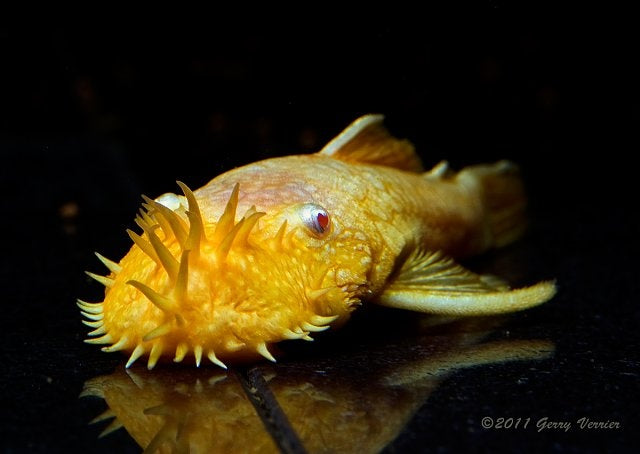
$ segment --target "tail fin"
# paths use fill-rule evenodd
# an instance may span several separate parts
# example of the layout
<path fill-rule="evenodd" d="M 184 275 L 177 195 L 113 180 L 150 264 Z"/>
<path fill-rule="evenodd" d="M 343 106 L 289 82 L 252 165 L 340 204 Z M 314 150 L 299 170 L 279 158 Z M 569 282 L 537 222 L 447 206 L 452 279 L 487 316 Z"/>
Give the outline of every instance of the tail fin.
<path fill-rule="evenodd" d="M 482 202 L 485 210 L 488 233 L 492 247 L 499 247 L 509 244 L 521 236 L 526 227 L 526 218 L 525 214 L 526 202 L 523 185 L 519 173 L 518 167 L 512 162 L 504 160 L 493 164 L 471 166 L 463 169 L 457 176 L 458 181 L 473 188 L 481 193 Z"/>

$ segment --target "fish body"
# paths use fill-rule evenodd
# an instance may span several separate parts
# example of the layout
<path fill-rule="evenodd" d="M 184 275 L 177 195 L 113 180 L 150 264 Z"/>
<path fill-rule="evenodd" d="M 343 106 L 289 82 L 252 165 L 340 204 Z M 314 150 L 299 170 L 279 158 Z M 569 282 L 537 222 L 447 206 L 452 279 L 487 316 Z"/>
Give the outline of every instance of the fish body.
<path fill-rule="evenodd" d="M 268 159 L 226 172 L 194 192 L 180 182 L 184 195 L 168 194 L 146 201 L 137 220 L 143 234 L 130 233 L 135 245 L 118 264 L 98 255 L 111 272 L 107 278 L 91 274 L 107 286 L 103 303 L 77 302 L 94 329 L 90 343 L 109 344 L 104 351 L 124 350 L 131 354 L 127 367 L 145 353 L 151 369 L 161 357 L 171 355 L 179 363 L 191 352 L 198 366 L 204 355 L 223 368 L 225 360 L 252 358 L 258 354 L 275 361 L 268 346 L 287 339 L 312 340 L 311 334 L 346 322 L 351 312 L 365 302 L 429 313 L 460 316 L 496 314 L 524 309 L 549 300 L 556 291 L 551 281 L 513 291 L 499 278 L 477 275 L 459 266 L 453 259 L 474 255 L 515 240 L 523 229 L 524 194 L 515 166 L 508 162 L 470 167 L 454 174 L 443 162 L 426 173 L 410 142 L 392 137 L 382 124 L 382 115 L 368 115 L 357 120 L 318 153 Z"/>

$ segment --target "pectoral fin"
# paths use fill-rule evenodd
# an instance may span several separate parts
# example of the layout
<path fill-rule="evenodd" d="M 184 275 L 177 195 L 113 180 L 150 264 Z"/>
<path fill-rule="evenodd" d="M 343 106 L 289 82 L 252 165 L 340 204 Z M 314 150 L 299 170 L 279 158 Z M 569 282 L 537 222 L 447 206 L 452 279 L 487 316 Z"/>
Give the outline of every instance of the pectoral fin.
<path fill-rule="evenodd" d="M 532 286 L 513 290 L 501 279 L 491 276 L 482 276 L 467 270 L 439 252 L 425 252 L 417 250 L 410 254 L 384 291 L 380 294 L 375 302 L 385 306 L 441 315 L 466 316 L 492 315 L 517 311 L 529 308 L 547 301 L 554 296 L 556 290 L 554 282 L 541 282 Z"/>

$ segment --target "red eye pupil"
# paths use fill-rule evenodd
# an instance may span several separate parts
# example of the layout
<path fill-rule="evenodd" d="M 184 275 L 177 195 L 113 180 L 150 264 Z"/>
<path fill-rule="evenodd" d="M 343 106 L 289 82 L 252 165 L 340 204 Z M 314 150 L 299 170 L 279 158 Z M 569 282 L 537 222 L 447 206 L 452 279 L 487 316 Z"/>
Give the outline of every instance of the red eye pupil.
<path fill-rule="evenodd" d="M 320 230 L 324 231 L 327 229 L 329 223 L 329 219 L 327 215 L 323 213 L 319 213 L 317 214 L 317 218 L 318 226 L 322 229 Z"/>

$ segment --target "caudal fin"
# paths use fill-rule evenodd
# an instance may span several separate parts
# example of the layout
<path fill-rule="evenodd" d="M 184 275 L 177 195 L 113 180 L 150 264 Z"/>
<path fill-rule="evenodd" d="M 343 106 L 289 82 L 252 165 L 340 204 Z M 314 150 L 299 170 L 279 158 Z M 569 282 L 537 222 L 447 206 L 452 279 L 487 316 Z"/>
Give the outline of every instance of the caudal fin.
<path fill-rule="evenodd" d="M 460 182 L 471 187 L 480 192 L 484 207 L 488 231 L 492 247 L 500 247 L 508 244 L 517 239 L 524 232 L 526 225 L 526 218 L 525 214 L 526 202 L 523 185 L 519 173 L 518 167 L 512 162 L 504 160 L 493 164 L 471 166 L 463 169 L 456 177 Z"/>

